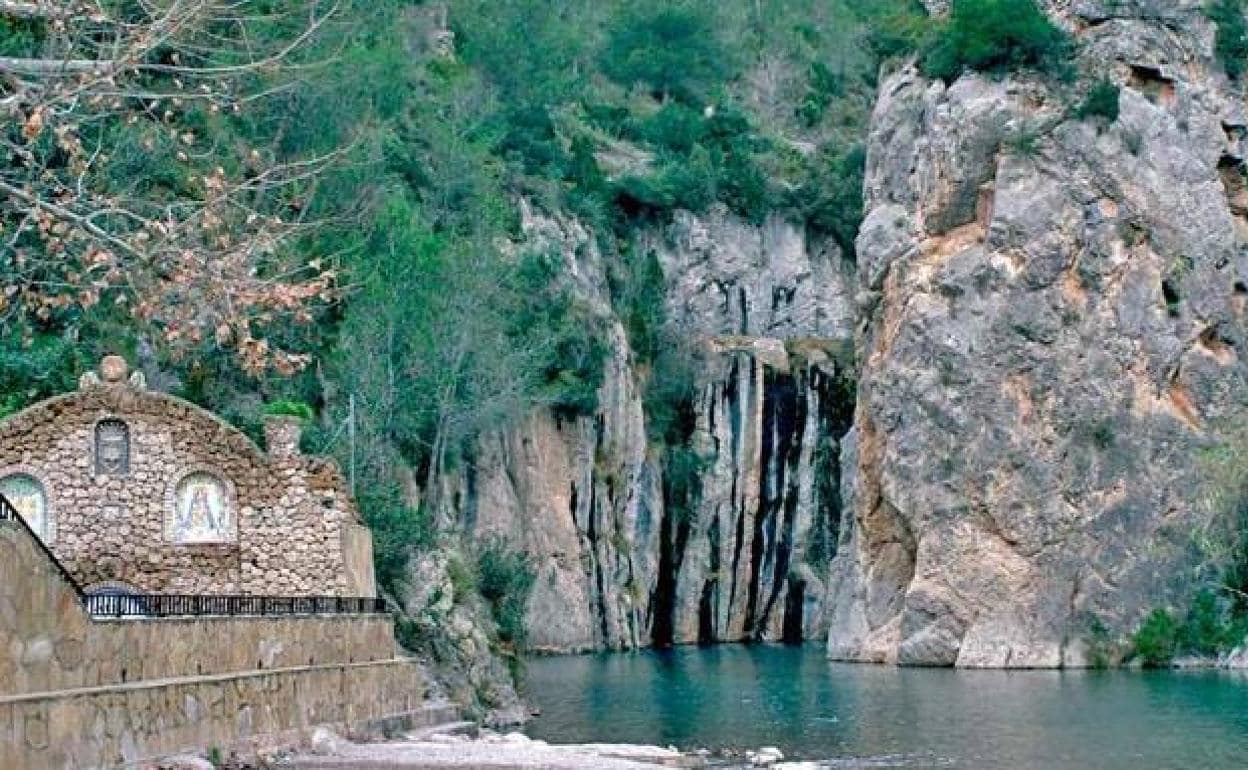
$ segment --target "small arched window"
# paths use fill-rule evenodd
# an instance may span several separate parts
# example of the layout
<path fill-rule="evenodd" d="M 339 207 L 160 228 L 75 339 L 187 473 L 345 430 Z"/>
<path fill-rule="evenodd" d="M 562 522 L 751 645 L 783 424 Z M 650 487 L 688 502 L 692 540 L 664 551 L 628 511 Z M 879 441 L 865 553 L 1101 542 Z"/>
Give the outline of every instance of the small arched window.
<path fill-rule="evenodd" d="M 110 418 L 98 421 L 95 428 L 95 466 L 97 475 L 124 475 L 129 473 L 130 465 L 130 441 L 128 425 L 120 419 Z"/>
<path fill-rule="evenodd" d="M 50 543 L 54 531 L 48 509 L 46 492 L 41 482 L 28 473 L 14 473 L 0 479 L 0 492 L 14 507 L 29 527 L 46 543 Z"/>

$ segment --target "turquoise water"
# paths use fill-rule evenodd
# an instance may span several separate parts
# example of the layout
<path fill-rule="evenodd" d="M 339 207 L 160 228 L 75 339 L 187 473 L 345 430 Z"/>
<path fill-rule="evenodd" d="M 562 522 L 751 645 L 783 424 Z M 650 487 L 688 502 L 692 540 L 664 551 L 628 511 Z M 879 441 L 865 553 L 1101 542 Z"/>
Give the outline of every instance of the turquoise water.
<path fill-rule="evenodd" d="M 667 651 L 534 659 L 528 663 L 528 695 L 542 713 L 527 729 L 531 736 L 559 742 L 611 741 L 675 745 L 683 749 L 780 747 L 789 757 L 831 761 L 831 767 L 1083 769 L 1248 768 L 1248 674 L 1208 671 L 965 671 L 848 665 L 827 662 L 818 647 L 721 646 Z"/>

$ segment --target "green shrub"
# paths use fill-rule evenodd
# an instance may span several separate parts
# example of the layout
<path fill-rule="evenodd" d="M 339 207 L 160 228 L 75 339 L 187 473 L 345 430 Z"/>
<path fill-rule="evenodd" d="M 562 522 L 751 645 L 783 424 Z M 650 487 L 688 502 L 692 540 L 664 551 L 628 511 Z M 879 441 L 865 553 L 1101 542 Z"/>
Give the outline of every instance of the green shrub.
<path fill-rule="evenodd" d="M 1248 67 L 1248 25 L 1245 21 L 1243 0 L 1212 0 L 1207 9 L 1207 15 L 1217 26 L 1215 41 L 1215 53 L 1230 78 L 1239 79 Z"/>
<path fill-rule="evenodd" d="M 624 138 L 651 146 L 657 151 L 657 170 L 644 176 L 629 175 L 617 181 L 611 190 L 616 207 L 627 217 L 662 215 L 677 207 L 703 213 L 714 201 L 720 201 L 736 213 L 753 222 L 759 222 L 777 205 L 776 195 L 761 162 L 774 147 L 742 111 L 728 105 L 707 114 L 681 103 L 669 103 L 648 117 L 629 119 L 623 123 Z"/>
<path fill-rule="evenodd" d="M 527 173 L 539 175 L 560 175 L 569 162 L 546 105 L 520 105 L 497 117 L 502 128 L 502 136 L 493 148 L 497 155 L 517 162 Z"/>
<path fill-rule="evenodd" d="M 1103 669 L 1109 666 L 1113 649 L 1113 644 L 1108 629 L 1098 617 L 1092 615 L 1087 623 L 1087 631 L 1085 637 L 1088 653 L 1088 662 L 1092 668 Z"/>
<path fill-rule="evenodd" d="M 1006 147 L 1011 151 L 1022 157 L 1032 158 L 1039 154 L 1040 148 L 1041 133 L 1035 127 L 1024 126 L 1007 138 Z"/>
<path fill-rule="evenodd" d="M 537 355 L 535 365 L 539 376 L 536 386 L 537 402 L 547 404 L 558 414 L 570 417 L 592 414 L 597 408 L 597 395 L 604 378 L 605 359 L 610 351 L 603 338 L 601 322 L 584 303 L 576 299 L 560 275 L 562 259 L 553 253 L 531 252 L 524 254 L 512 278 L 517 304 L 510 316 L 509 334 L 517 346 L 531 346 Z"/>
<path fill-rule="evenodd" d="M 954 0 L 948 19 L 941 24 L 921 60 L 921 69 L 927 76 L 952 81 L 967 70 L 986 72 L 1002 72 L 1025 67 L 1051 73 L 1060 73 L 1068 65 L 1066 60 L 1072 46 L 1069 36 L 1052 22 L 1033 0 Z"/>
<path fill-rule="evenodd" d="M 388 592 L 395 592 L 398 583 L 404 576 L 410 554 L 415 550 L 425 550 L 432 546 L 434 539 L 433 519 L 424 508 L 414 509 L 398 505 L 367 505 L 363 499 L 361 505 L 374 539 L 374 564 L 379 585 Z"/>
<path fill-rule="evenodd" d="M 652 218 L 660 216 L 672 210 L 674 198 L 667 188 L 664 176 L 642 176 L 629 174 L 622 177 L 610 186 L 608 194 L 614 207 L 626 218 Z"/>
<path fill-rule="evenodd" d="M 1118 119 L 1120 108 L 1120 87 L 1106 79 L 1102 79 L 1094 85 L 1076 111 L 1076 116 L 1082 120 L 1095 117 L 1104 117 L 1108 123 L 1113 123 Z"/>
<path fill-rule="evenodd" d="M 862 145 L 855 144 L 843 150 L 830 147 L 824 149 L 808 164 L 806 176 L 798 187 L 790 193 L 790 205 L 802 215 L 812 233 L 828 235 L 839 245 L 845 258 L 853 260 L 855 253 L 855 241 L 863 216 L 862 184 L 865 171 L 866 153 Z"/>
<path fill-rule="evenodd" d="M 77 374 L 90 366 L 84 354 L 72 340 L 53 334 L 40 334 L 25 340 L 16 332 L 0 337 L 0 418 L 24 408 L 33 402 L 75 389 Z"/>
<path fill-rule="evenodd" d="M 844 85 L 834 72 L 823 62 L 815 61 L 810 66 L 810 78 L 806 92 L 795 110 L 797 116 L 802 123 L 808 127 L 814 127 L 821 122 L 829 106 L 844 93 Z"/>
<path fill-rule="evenodd" d="M 1093 427 L 1091 433 L 1091 438 L 1096 447 L 1102 450 L 1106 450 L 1112 448 L 1115 444 L 1116 440 L 1116 436 L 1112 420 L 1108 419 L 1104 419 L 1096 423 Z"/>
<path fill-rule="evenodd" d="M 690 153 L 707 135 L 707 121 L 702 111 L 678 102 L 669 102 L 653 113 L 645 118 L 629 120 L 625 126 L 627 135 L 632 138 L 647 142 L 657 147 L 681 153 Z"/>
<path fill-rule="evenodd" d="M 692 102 L 698 101 L 718 84 L 731 77 L 733 69 L 728 48 L 721 39 L 712 5 L 690 2 L 647 2 L 621 4 L 621 11 L 609 26 L 608 37 L 601 59 L 602 70 L 616 82 L 626 86 L 643 83 L 659 98 L 666 100 L 670 97 Z"/>
<path fill-rule="evenodd" d="M 478 553 L 476 576 L 478 592 L 489 603 L 498 631 L 499 639 L 519 649 L 523 649 L 527 634 L 525 620 L 527 603 L 535 578 L 529 559 L 526 554 L 506 550 L 500 543 L 490 543 Z"/>
<path fill-rule="evenodd" d="M 1132 638 L 1132 651 L 1145 667 L 1164 667 L 1170 664 L 1178 650 L 1179 634 L 1178 624 L 1169 612 L 1159 608 L 1150 613 Z"/>
<path fill-rule="evenodd" d="M 621 260 L 612 265 L 610 288 L 613 305 L 623 321 L 630 346 L 641 363 L 652 363 L 664 349 L 663 331 L 666 320 L 665 303 L 667 288 L 662 266 L 653 251 L 640 252 L 634 248 L 629 248 L 621 256 Z"/>
<path fill-rule="evenodd" d="M 456 603 L 462 603 L 468 596 L 477 591 L 477 575 L 457 554 L 452 554 L 447 563 L 446 569 L 452 588 L 453 595 L 452 599 Z"/>
<path fill-rule="evenodd" d="M 703 146 L 696 146 L 688 157 L 670 162 L 664 168 L 661 173 L 661 184 L 673 207 L 699 212 L 705 211 L 714 202 L 719 191 L 719 178 L 722 171 L 716 168 L 710 153 Z"/>
<path fill-rule="evenodd" d="M 281 399 L 266 404 L 264 408 L 264 414 L 270 416 L 286 416 L 295 417 L 305 421 L 313 420 L 314 412 L 311 406 L 304 402 L 290 399 Z"/>
<path fill-rule="evenodd" d="M 1152 611 L 1133 638 L 1133 652 L 1146 667 L 1166 666 L 1178 653 L 1212 657 L 1224 653 L 1243 643 L 1248 630 L 1248 619 L 1239 609 L 1236 601 L 1220 599 L 1216 591 L 1209 588 L 1203 588 L 1196 593 L 1181 624 L 1166 610 L 1159 609 Z"/>
<path fill-rule="evenodd" d="M 412 652 L 420 651 L 425 648 L 427 641 L 427 635 L 423 626 L 417 621 L 403 614 L 394 614 L 394 631 L 396 640 L 403 649 Z"/>
<path fill-rule="evenodd" d="M 857 10 L 866 23 L 869 47 L 880 60 L 912 54 L 922 47 L 931 23 L 920 0 L 875 0 L 861 4 Z"/>
<path fill-rule="evenodd" d="M 1235 638 L 1235 626 L 1229 620 L 1228 613 L 1224 612 L 1215 594 L 1210 589 L 1203 589 L 1198 592 L 1191 605 L 1183 625 L 1180 629 L 1178 642 L 1181 650 L 1201 655 L 1216 655 L 1241 641 L 1243 637 Z"/>

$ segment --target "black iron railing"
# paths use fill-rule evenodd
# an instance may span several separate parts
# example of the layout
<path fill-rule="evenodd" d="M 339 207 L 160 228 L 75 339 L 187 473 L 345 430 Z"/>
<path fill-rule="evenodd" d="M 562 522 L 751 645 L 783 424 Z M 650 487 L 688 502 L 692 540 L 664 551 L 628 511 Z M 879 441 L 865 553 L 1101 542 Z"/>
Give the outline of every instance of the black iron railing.
<path fill-rule="evenodd" d="M 318 615 L 329 614 L 373 614 L 387 612 L 384 600 L 372 597 L 285 597 L 226 595 L 191 595 L 111 593 L 85 596 L 85 605 L 89 613 L 97 617 L 156 617 L 217 615 L 236 616 Z"/>
<path fill-rule="evenodd" d="M 341 597 L 325 596 L 291 597 L 220 595 L 139 594 L 116 591 L 97 594 L 87 594 L 74 578 L 6 498 L 0 493 L 0 521 L 14 521 L 26 531 L 76 594 L 89 614 L 95 617 L 164 617 L 187 616 L 261 616 L 351 614 L 379 614 L 388 612 L 384 599 L 375 597 Z"/>

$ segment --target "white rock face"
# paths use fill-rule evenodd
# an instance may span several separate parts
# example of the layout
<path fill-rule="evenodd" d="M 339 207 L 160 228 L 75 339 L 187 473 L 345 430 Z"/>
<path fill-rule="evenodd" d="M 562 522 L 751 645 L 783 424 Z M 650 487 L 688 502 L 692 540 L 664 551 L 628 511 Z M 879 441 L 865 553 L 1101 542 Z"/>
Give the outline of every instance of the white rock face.
<path fill-rule="evenodd" d="M 667 310 L 669 318 L 690 336 L 729 335 L 783 340 L 796 338 L 849 339 L 853 330 L 852 277 L 843 267 L 840 251 L 832 241 L 809 243 L 802 228 L 773 215 L 758 227 L 718 209 L 703 216 L 678 211 L 670 226 L 641 234 L 639 248 L 654 253 L 663 269 L 667 285 Z"/>

